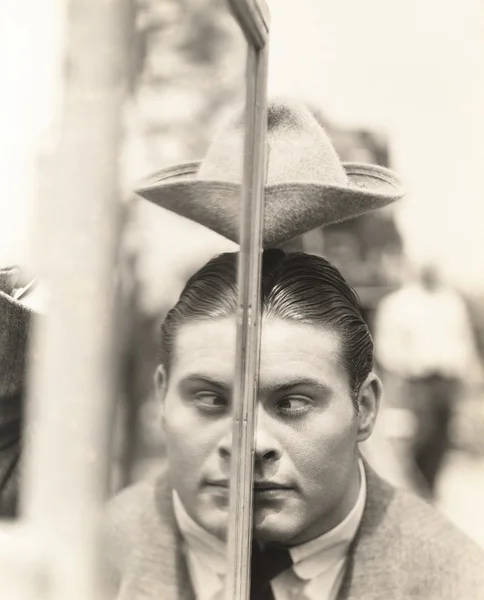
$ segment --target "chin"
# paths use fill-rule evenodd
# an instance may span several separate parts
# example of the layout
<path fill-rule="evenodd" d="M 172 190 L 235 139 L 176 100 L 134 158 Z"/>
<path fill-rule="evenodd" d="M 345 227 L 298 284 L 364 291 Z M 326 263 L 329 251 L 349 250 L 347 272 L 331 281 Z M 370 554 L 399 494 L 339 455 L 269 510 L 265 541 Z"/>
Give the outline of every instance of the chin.
<path fill-rule="evenodd" d="M 206 508 L 206 510 L 199 511 L 195 519 L 199 525 L 209 533 L 221 540 L 225 541 L 227 536 L 228 520 L 228 510 L 221 509 L 218 507 L 211 506 Z"/>
<path fill-rule="evenodd" d="M 261 511 L 255 511 L 253 520 L 254 526 L 254 537 L 262 542 L 272 542 L 286 545 L 290 545 L 292 540 L 300 535 L 304 525 L 296 520 L 294 514 L 285 514 L 282 512 L 274 512 L 265 514 Z"/>

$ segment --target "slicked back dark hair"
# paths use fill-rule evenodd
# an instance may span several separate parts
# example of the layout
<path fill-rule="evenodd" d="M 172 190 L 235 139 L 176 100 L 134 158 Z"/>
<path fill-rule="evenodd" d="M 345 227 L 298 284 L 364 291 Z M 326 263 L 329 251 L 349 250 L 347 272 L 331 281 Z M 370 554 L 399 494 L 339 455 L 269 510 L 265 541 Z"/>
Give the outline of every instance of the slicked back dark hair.
<path fill-rule="evenodd" d="M 356 410 L 359 389 L 373 368 L 373 343 L 367 324 L 363 318 L 357 294 L 347 283 L 338 270 L 326 260 L 317 256 L 300 253 L 288 253 L 278 249 L 264 250 L 262 257 L 262 284 L 261 295 L 262 313 L 265 318 L 275 318 L 317 326 L 323 326 L 339 334 L 342 342 L 342 359 L 349 376 L 353 400 Z M 238 253 L 224 253 L 210 261 L 189 279 L 174 309 L 169 312 L 162 326 L 161 360 L 165 368 L 169 370 L 176 334 L 181 325 L 190 322 L 223 318 L 235 314 L 237 307 L 237 273 Z"/>

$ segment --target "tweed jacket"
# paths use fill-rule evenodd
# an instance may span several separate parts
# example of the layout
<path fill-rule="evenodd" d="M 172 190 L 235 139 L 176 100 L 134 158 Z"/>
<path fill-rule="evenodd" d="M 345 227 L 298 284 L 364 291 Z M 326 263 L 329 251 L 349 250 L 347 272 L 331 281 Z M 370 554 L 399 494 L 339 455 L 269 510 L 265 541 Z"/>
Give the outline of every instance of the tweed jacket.
<path fill-rule="evenodd" d="M 344 577 L 338 600 L 484 600 L 484 553 L 433 508 L 409 493 L 390 486 L 365 464 L 368 485 L 366 506 L 358 532 L 351 546 Z M 106 521 L 105 551 L 110 589 L 109 596 L 118 600 L 195 600 L 182 547 L 181 535 L 177 528 L 172 505 L 172 494 L 166 476 L 162 473 L 158 478 L 137 484 L 124 490 L 109 503 Z"/>

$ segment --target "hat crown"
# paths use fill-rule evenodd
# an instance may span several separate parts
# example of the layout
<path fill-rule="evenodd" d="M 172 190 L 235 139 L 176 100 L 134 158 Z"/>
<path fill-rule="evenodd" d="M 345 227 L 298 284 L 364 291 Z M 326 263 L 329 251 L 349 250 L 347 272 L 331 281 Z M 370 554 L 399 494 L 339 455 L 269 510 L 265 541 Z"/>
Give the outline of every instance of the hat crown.
<path fill-rule="evenodd" d="M 283 101 L 274 100 L 268 103 L 266 175 L 265 184 L 269 186 L 275 186 L 279 184 L 321 182 L 334 184 L 347 185 L 348 181 L 344 168 L 325 130 L 304 106 Z M 208 181 L 220 181 L 240 184 L 242 182 L 244 146 L 244 113 L 239 111 L 226 125 L 215 138 L 200 166 L 196 179 Z"/>
<path fill-rule="evenodd" d="M 268 103 L 264 201 L 263 247 L 270 247 L 321 226 L 345 220 L 385 206 L 401 197 L 404 193 L 398 176 L 389 170 L 376 165 L 341 162 L 326 132 L 307 108 L 302 105 L 285 101 L 273 100 Z M 240 240 L 241 185 L 243 181 L 244 133 L 244 111 L 239 110 L 214 139 L 204 160 L 164 168 L 148 177 L 137 190 L 140 195 L 162 207 L 201 224 L 235 242 Z"/>

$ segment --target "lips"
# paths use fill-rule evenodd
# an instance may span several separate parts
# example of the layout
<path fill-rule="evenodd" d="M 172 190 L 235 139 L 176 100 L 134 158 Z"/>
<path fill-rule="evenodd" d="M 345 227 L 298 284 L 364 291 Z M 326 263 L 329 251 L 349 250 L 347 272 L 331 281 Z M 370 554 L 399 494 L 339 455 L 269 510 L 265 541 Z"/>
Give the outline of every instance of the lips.
<path fill-rule="evenodd" d="M 259 482 L 255 481 L 253 486 L 254 492 L 267 492 L 272 490 L 276 491 L 277 490 L 287 490 L 291 489 L 290 487 L 285 485 L 274 482 L 266 481 L 261 481 Z"/>
<path fill-rule="evenodd" d="M 276 482 L 266 481 L 255 481 L 253 487 L 254 493 L 260 493 L 274 491 L 281 491 L 293 489 L 291 487 L 286 485 L 280 484 Z M 218 481 L 208 481 L 207 484 L 208 486 L 220 488 L 229 489 L 229 482 L 226 480 L 222 480 Z"/>

